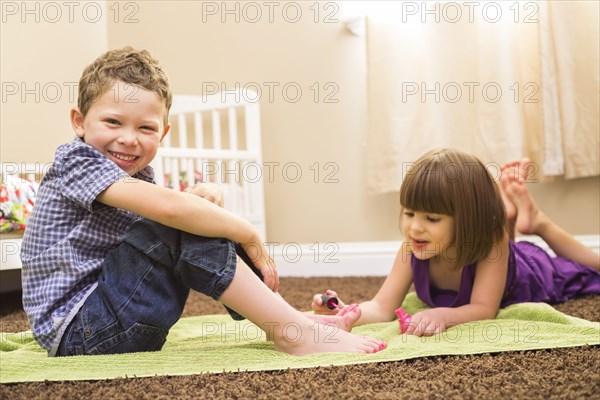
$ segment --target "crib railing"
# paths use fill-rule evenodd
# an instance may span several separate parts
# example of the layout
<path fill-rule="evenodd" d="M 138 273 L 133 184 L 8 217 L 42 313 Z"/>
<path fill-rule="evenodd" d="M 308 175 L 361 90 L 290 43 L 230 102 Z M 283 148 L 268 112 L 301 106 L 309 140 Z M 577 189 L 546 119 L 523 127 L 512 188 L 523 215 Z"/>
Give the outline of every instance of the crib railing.
<path fill-rule="evenodd" d="M 171 131 L 164 139 L 152 164 L 159 184 L 181 190 L 197 181 L 217 183 L 225 193 L 225 208 L 249 220 L 257 229 L 264 240 L 266 236 L 266 229 L 264 205 L 260 118 L 259 104 L 246 100 L 257 98 L 257 94 L 231 90 L 225 95 L 221 93 L 208 96 L 175 95 L 170 113 Z"/>

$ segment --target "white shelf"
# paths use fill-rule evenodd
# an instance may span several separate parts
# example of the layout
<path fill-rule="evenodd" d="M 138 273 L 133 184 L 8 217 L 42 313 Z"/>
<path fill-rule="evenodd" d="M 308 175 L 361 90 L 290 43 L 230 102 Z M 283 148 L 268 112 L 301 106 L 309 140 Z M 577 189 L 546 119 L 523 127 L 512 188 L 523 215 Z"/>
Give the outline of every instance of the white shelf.
<path fill-rule="evenodd" d="M 19 254 L 22 242 L 22 238 L 2 238 L 0 241 L 0 271 L 9 270 L 16 270 L 21 269 L 21 263 Z"/>

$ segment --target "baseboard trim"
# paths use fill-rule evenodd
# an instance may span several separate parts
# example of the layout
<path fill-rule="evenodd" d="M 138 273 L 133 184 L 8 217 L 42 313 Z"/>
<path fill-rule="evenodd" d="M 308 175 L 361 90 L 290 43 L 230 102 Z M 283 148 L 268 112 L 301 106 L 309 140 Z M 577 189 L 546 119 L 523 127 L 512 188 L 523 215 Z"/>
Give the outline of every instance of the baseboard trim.
<path fill-rule="evenodd" d="M 363 242 L 292 244 L 270 244 L 268 248 L 276 263 L 281 277 L 341 276 L 384 276 L 388 274 L 392 266 L 397 251 L 401 242 L 396 240 L 381 242 Z M 596 252 L 600 254 L 600 235 L 582 235 L 575 237 L 582 243 Z M 535 243 L 545 250 L 553 254 L 546 243 L 536 236 L 521 236 L 517 240 L 525 240 Z"/>
<path fill-rule="evenodd" d="M 276 262 L 280 276 L 285 277 L 334 276 L 384 276 L 389 273 L 401 241 L 374 241 L 374 242 L 312 243 L 299 244 L 295 243 L 282 244 L 278 243 L 268 243 L 267 247 Z M 19 238 L 10 240 L 2 240 L 2 259 L 0 265 L 0 270 L 20 270 L 20 263 L 18 252 L 21 242 Z M 600 254 L 600 235 L 582 235 L 575 237 L 582 243 L 596 252 Z M 535 243 L 549 252 L 549 246 L 538 237 L 522 236 L 516 240 L 527 240 Z M 3 274 L 2 281 L 7 280 L 7 274 Z M 0 292 L 5 291 L 0 286 Z"/>

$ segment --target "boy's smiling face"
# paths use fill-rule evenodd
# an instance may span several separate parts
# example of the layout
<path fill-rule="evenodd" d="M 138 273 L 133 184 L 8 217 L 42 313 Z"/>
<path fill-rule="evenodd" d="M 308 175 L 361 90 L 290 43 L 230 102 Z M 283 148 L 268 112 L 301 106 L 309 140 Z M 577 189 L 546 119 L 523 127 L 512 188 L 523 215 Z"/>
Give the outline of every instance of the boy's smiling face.
<path fill-rule="evenodd" d="M 130 175 L 134 174 L 146 167 L 152 160 L 156 154 L 160 142 L 169 129 L 171 125 L 164 126 L 166 109 L 158 94 L 137 86 L 118 81 L 93 102 L 84 118 L 78 108 L 72 108 L 71 113 L 71 122 L 76 133 L 83 141 L 96 149 Z"/>

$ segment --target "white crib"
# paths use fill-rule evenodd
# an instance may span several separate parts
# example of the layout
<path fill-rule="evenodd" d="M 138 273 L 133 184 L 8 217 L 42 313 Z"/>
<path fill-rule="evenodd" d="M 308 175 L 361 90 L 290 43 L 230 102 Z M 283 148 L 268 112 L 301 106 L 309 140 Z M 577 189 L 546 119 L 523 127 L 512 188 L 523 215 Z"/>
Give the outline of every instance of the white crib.
<path fill-rule="evenodd" d="M 170 116 L 171 130 L 165 138 L 152 164 L 158 184 L 180 189 L 198 180 L 214 182 L 224 191 L 225 208 L 250 221 L 257 229 L 262 239 L 266 241 L 266 230 L 262 170 L 260 114 L 259 104 L 245 100 L 258 96 L 233 90 L 208 96 L 174 95 Z M 20 289 L 20 259 L 21 233 L 10 233 L 0 235 L 0 292 Z M 2 163 L 1 168 L 2 175 L 9 174 L 39 182 L 51 164 L 19 163 Z"/>
<path fill-rule="evenodd" d="M 213 182 L 219 185 L 224 192 L 225 208 L 249 220 L 257 229 L 262 239 L 266 240 L 266 232 L 262 170 L 260 112 L 258 103 L 248 102 L 245 98 L 259 98 L 237 89 L 208 96 L 175 95 L 170 114 L 171 130 L 165 138 L 152 164 L 159 184 L 182 189 L 193 179 Z"/>

